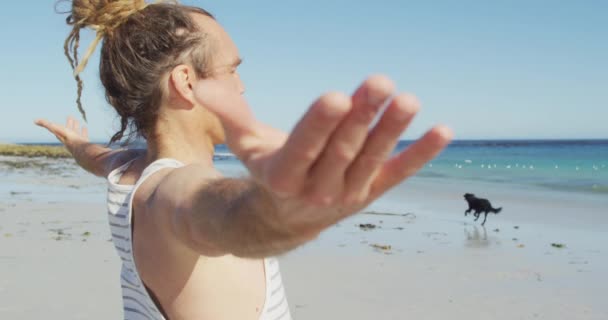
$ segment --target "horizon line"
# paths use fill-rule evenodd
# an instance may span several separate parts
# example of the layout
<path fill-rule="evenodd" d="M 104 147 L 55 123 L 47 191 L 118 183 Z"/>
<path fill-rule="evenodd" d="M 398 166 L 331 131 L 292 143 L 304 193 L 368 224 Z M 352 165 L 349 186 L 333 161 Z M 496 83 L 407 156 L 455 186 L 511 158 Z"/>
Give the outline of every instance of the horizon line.
<path fill-rule="evenodd" d="M 529 138 L 471 138 L 453 139 L 452 142 L 465 142 L 488 141 L 526 141 L 530 142 L 539 141 L 604 141 L 608 141 L 608 137 L 600 138 L 544 138 L 533 137 Z M 62 144 L 58 141 L 43 141 L 25 140 L 16 142 L 4 141 L 0 142 L 0 144 L 10 144 L 25 145 L 48 144 Z M 104 145 L 110 141 L 101 141 L 96 139 L 89 142 Z M 399 139 L 398 142 L 409 142 L 416 141 L 416 139 Z M 135 143 L 139 143 L 141 141 L 135 141 Z"/>

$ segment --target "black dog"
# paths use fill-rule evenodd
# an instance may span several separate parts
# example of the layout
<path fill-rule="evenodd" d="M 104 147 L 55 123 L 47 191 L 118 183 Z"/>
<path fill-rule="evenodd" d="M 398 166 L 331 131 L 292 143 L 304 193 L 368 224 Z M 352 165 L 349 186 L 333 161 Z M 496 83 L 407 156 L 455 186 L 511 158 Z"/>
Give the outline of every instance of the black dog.
<path fill-rule="evenodd" d="M 465 216 L 473 210 L 473 213 L 476 217 L 474 221 L 478 220 L 481 213 L 485 213 L 484 220 L 481 225 L 485 225 L 488 213 L 491 212 L 498 214 L 503 208 L 493 208 L 490 202 L 486 199 L 481 198 L 477 198 L 474 194 L 467 193 L 463 196 L 468 203 L 469 207 L 465 212 Z"/>

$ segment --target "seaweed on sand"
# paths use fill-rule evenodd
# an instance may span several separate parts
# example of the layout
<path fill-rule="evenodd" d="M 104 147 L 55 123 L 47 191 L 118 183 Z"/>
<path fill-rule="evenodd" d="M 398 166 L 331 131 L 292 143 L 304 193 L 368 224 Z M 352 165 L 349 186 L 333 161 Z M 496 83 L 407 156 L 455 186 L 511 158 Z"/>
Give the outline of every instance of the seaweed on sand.
<path fill-rule="evenodd" d="M 70 158 L 71 155 L 64 146 L 59 146 L 30 145 L 1 144 L 0 144 L 0 155 L 11 156 L 36 157 L 59 158 Z"/>

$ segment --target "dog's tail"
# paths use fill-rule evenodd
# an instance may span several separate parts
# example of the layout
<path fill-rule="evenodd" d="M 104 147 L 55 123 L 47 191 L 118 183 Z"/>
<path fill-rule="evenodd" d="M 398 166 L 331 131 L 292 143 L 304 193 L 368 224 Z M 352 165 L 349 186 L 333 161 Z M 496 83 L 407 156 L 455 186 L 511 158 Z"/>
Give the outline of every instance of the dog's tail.
<path fill-rule="evenodd" d="M 500 208 L 492 208 L 491 211 L 496 214 L 500 213 L 502 209 L 502 207 L 498 207 Z"/>

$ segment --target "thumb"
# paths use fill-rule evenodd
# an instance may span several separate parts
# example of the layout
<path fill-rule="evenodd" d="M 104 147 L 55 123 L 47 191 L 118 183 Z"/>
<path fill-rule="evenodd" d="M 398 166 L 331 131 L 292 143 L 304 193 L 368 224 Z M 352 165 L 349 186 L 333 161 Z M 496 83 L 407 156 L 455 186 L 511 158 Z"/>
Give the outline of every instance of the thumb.
<path fill-rule="evenodd" d="M 228 145 L 237 155 L 246 153 L 255 147 L 255 142 L 260 135 L 260 126 L 243 96 L 236 90 L 227 85 L 216 80 L 208 79 L 204 79 L 196 83 L 193 89 L 195 100 L 218 117 L 222 124 L 226 133 L 227 141 Z"/>
<path fill-rule="evenodd" d="M 62 127 L 44 119 L 37 119 L 34 123 L 37 125 L 46 129 L 56 136 L 58 140 L 60 140 L 63 144 L 66 138 L 66 133 L 64 129 Z"/>
<path fill-rule="evenodd" d="M 36 119 L 34 123 L 38 126 L 42 127 L 54 134 L 58 134 L 63 133 L 63 131 L 61 127 L 51 122 L 44 119 Z"/>

